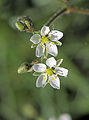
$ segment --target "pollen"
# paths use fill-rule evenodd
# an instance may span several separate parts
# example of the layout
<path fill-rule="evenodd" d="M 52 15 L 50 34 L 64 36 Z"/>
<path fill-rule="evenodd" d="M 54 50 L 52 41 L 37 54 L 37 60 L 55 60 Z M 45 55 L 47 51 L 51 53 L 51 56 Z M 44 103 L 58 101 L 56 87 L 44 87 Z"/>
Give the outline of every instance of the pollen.
<path fill-rule="evenodd" d="M 42 43 L 39 44 L 42 46 Z"/>
<path fill-rule="evenodd" d="M 48 82 L 49 83 L 50 83 L 49 79 Z"/>
<path fill-rule="evenodd" d="M 44 48 L 44 46 L 41 47 Z"/>
<path fill-rule="evenodd" d="M 54 78 L 57 79 L 57 77 Z"/>
<path fill-rule="evenodd" d="M 49 35 L 49 37 L 52 37 L 52 35 Z"/>
<path fill-rule="evenodd" d="M 45 77 L 45 75 L 42 76 Z"/>
<path fill-rule="evenodd" d="M 53 72 L 56 73 L 55 69 Z"/>
<path fill-rule="evenodd" d="M 46 72 L 48 76 L 52 76 L 53 72 L 52 73 L 52 68 L 48 68 L 47 70 L 46 68 Z"/>
<path fill-rule="evenodd" d="M 51 44 L 50 47 L 52 46 Z"/>
<path fill-rule="evenodd" d="M 51 79 L 54 80 L 54 78 Z"/>
<path fill-rule="evenodd" d="M 48 50 L 48 48 L 45 49 Z"/>
<path fill-rule="evenodd" d="M 39 41 L 43 39 L 39 38 Z"/>
<path fill-rule="evenodd" d="M 54 42 L 51 43 L 54 44 Z"/>

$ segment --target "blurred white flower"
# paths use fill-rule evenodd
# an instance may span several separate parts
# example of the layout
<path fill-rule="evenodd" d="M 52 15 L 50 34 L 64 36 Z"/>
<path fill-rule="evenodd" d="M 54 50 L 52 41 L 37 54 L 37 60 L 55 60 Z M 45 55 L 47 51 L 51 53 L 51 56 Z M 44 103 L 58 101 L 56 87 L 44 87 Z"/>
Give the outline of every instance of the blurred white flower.
<path fill-rule="evenodd" d="M 53 56 L 57 56 L 58 52 L 57 47 L 55 43 L 56 42 L 63 37 L 63 33 L 59 31 L 55 30 L 52 30 L 50 33 L 50 30 L 48 26 L 43 26 L 40 32 L 41 34 L 42 35 L 36 34 L 34 34 L 30 39 L 30 41 L 34 43 L 34 44 L 38 44 L 36 48 L 36 56 L 39 57 L 41 57 L 44 53 L 46 49 L 46 52 L 52 55 Z"/>
<path fill-rule="evenodd" d="M 65 113 L 65 114 L 60 115 L 58 119 L 59 120 L 72 120 L 72 118 L 69 114 Z"/>
<path fill-rule="evenodd" d="M 63 60 L 64 59 L 60 59 L 60 61 L 57 61 L 53 58 L 55 57 L 50 57 L 52 58 L 48 58 L 46 61 L 46 65 L 42 63 L 34 64 L 33 66 L 33 70 L 36 72 L 41 72 L 41 73 L 37 79 L 36 83 L 36 87 L 45 87 L 45 86 L 48 82 L 53 88 L 60 89 L 60 80 L 58 76 L 58 75 L 61 76 L 67 77 L 68 71 L 68 70 L 62 67 L 59 67 Z M 48 81 L 47 79 L 48 76 Z"/>

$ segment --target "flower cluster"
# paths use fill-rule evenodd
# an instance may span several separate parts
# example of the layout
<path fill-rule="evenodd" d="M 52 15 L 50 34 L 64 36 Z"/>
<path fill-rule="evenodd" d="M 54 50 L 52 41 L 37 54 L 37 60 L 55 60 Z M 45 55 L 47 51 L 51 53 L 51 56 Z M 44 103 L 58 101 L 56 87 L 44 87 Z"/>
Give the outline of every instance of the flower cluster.
<path fill-rule="evenodd" d="M 61 46 L 62 44 L 59 40 L 63 37 L 63 33 L 57 30 L 52 30 L 51 32 L 48 26 L 43 26 L 40 32 L 35 32 L 31 27 L 31 23 L 30 23 L 31 19 L 30 21 L 26 21 L 29 19 L 25 17 L 27 16 L 20 18 L 19 21 L 16 23 L 17 29 L 18 27 L 20 31 L 24 31 L 23 30 L 28 32 L 29 31 L 33 33 L 33 35 L 30 39 L 30 41 L 34 44 L 30 47 L 32 48 L 36 47 L 36 55 L 37 59 L 30 64 L 26 63 L 21 65 L 19 69 L 18 68 L 18 73 L 30 72 L 34 72 L 33 73 L 34 76 L 38 76 L 36 83 L 36 87 L 44 87 L 48 84 L 50 84 L 53 88 L 60 89 L 60 81 L 59 77 L 62 76 L 67 77 L 68 71 L 68 70 L 62 67 L 60 67 L 60 65 L 63 61 L 63 59 L 60 59 L 56 61 L 55 59 L 54 56 L 55 58 L 58 54 L 58 51 L 57 46 Z M 49 53 L 52 57 L 48 57 Z M 44 61 L 45 59 L 45 63 Z M 30 28 L 29 26 L 30 25 Z"/>

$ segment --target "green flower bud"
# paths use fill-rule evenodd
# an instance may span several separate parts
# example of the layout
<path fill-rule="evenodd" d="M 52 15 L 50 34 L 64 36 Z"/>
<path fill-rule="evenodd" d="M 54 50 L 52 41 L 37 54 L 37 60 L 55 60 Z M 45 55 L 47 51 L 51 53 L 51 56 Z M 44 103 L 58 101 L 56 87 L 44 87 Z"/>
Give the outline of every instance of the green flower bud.
<path fill-rule="evenodd" d="M 21 17 L 17 20 L 16 25 L 17 29 L 18 27 L 18 30 L 22 31 L 33 32 L 32 24 L 32 20 L 27 16 L 22 16 L 24 17 Z"/>
<path fill-rule="evenodd" d="M 19 73 L 31 72 L 32 72 L 32 65 L 31 65 L 27 63 L 23 63 L 18 69 L 18 73 L 21 74 Z"/>

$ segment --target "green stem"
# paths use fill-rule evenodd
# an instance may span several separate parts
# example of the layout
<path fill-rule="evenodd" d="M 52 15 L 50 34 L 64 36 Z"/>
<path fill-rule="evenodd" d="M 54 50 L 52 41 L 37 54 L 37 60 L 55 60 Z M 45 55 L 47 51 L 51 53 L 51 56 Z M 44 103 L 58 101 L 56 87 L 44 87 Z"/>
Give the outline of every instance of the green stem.
<path fill-rule="evenodd" d="M 49 26 L 60 16 L 64 14 L 65 12 L 68 13 L 74 13 L 72 12 L 83 14 L 89 15 L 89 10 L 87 9 L 88 10 L 75 8 L 74 7 L 66 6 L 68 7 L 64 8 L 60 11 L 59 11 L 51 17 L 48 21 L 46 25 Z"/>
<path fill-rule="evenodd" d="M 52 16 L 54 17 L 51 17 L 46 25 L 49 26 L 55 21 L 57 17 L 58 17 L 67 11 L 67 8 L 63 8 L 62 10 L 57 12 L 57 13 Z"/>
<path fill-rule="evenodd" d="M 74 13 L 72 12 L 83 14 L 89 15 L 89 10 L 87 9 L 88 10 L 84 9 L 80 9 L 71 7 L 68 7 L 67 11 L 70 13 Z"/>

